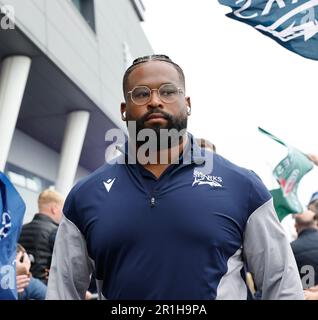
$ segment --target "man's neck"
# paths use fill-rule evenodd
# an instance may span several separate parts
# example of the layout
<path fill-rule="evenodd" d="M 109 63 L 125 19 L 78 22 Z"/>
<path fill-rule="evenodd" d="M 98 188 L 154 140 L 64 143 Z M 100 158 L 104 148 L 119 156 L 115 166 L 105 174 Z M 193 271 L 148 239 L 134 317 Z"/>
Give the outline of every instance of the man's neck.
<path fill-rule="evenodd" d="M 312 226 L 300 228 L 297 230 L 298 236 L 305 231 L 318 231 L 318 228 L 314 225 L 312 225 Z"/>
<path fill-rule="evenodd" d="M 48 213 L 47 211 L 42 209 L 42 210 L 40 209 L 38 214 L 44 215 L 45 216 L 52 220 L 54 223 L 57 223 L 52 215 L 53 214 Z"/>
<path fill-rule="evenodd" d="M 161 176 L 161 175 L 171 164 L 178 163 L 180 156 L 181 155 L 188 140 L 188 136 L 186 133 L 182 138 L 180 144 L 174 146 L 170 148 L 157 151 L 157 159 L 156 163 L 150 163 L 142 164 L 144 168 L 148 170 L 158 178 Z"/>

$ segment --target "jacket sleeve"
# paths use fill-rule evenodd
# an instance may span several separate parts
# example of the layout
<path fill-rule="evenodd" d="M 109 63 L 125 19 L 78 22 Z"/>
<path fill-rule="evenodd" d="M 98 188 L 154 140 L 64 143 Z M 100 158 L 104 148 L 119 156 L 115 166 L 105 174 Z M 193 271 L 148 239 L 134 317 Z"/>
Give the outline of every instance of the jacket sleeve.
<path fill-rule="evenodd" d="M 85 298 L 85 294 L 89 286 L 93 267 L 93 261 L 89 258 L 86 245 L 86 242 L 82 234 L 74 224 L 64 216 L 59 226 L 55 242 L 52 261 L 50 271 L 46 299 L 49 300 L 79 300 Z"/>
<path fill-rule="evenodd" d="M 291 247 L 286 235 L 277 217 L 273 204 L 273 200 L 270 199 L 252 213 L 248 219 L 244 235 L 243 249 L 244 257 L 248 267 L 249 271 L 253 274 L 254 280 L 258 290 L 261 291 L 262 299 L 279 300 L 303 300 L 304 298 L 301 281 Z"/>

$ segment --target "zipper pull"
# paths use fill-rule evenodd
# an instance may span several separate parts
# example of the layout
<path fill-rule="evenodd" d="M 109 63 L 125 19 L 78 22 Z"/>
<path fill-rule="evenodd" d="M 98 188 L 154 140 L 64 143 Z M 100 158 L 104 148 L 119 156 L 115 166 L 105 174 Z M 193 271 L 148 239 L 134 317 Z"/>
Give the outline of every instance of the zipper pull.
<path fill-rule="evenodd" d="M 155 207 L 155 198 L 153 197 L 151 197 L 150 204 L 152 208 Z"/>

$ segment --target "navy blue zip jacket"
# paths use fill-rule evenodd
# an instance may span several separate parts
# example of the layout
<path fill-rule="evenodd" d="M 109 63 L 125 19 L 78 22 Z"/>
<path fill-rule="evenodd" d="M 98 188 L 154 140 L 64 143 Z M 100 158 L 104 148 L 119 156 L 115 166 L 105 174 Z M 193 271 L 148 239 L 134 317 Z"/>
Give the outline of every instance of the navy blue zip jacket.
<path fill-rule="evenodd" d="M 112 164 L 106 164 L 74 187 L 67 198 L 64 209 L 64 216 L 57 234 L 49 279 L 47 299 L 83 299 L 94 270 L 100 298 L 116 300 L 125 299 L 187 299 L 195 300 L 224 299 L 247 299 L 247 288 L 243 271 L 245 265 L 252 272 L 257 288 L 262 292 L 262 299 L 303 299 L 302 287 L 296 264 L 290 246 L 276 215 L 270 194 L 259 178 L 251 171 L 238 167 L 215 153 L 208 153 L 203 157 L 200 149 L 190 134 L 188 142 L 181 159 L 188 158 L 187 163 L 173 164 L 158 179 L 139 164 L 119 164 L 117 160 Z M 207 157 L 214 162 L 208 172 L 203 166 Z"/>

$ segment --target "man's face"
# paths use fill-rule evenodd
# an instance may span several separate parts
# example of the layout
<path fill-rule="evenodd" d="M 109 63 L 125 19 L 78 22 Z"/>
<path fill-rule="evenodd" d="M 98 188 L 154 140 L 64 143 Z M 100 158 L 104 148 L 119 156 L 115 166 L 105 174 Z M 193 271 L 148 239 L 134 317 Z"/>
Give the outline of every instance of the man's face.
<path fill-rule="evenodd" d="M 308 210 L 310 210 L 316 212 L 318 211 L 318 200 L 316 200 L 312 202 L 308 205 Z"/>
<path fill-rule="evenodd" d="M 170 103 L 163 102 L 160 98 L 157 90 L 153 90 L 149 102 L 142 105 L 137 105 L 131 100 L 131 95 L 126 93 L 126 103 L 123 103 L 121 107 L 121 113 L 126 112 L 126 121 L 136 121 L 137 134 L 144 128 L 154 129 L 158 136 L 160 129 L 175 129 L 179 131 L 187 128 L 187 106 L 190 106 L 190 98 L 184 96 L 184 88 L 178 72 L 171 64 L 161 61 L 148 61 L 150 62 L 143 63 L 132 71 L 128 78 L 127 89 L 128 87 L 128 92 L 132 90 L 137 86 L 146 86 L 152 89 L 158 89 L 164 84 L 172 84 L 183 90 L 183 93 L 179 93 L 176 100 L 174 102 Z"/>

